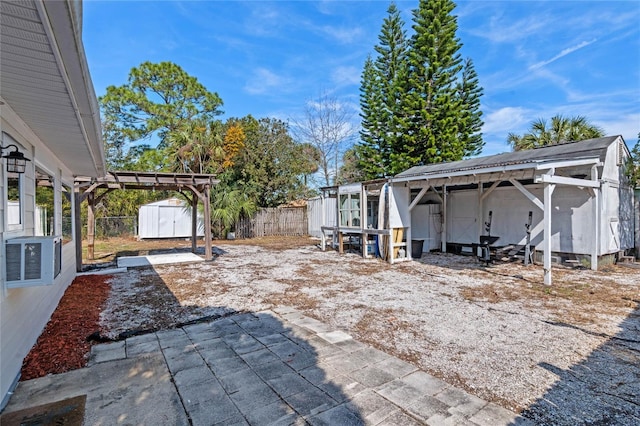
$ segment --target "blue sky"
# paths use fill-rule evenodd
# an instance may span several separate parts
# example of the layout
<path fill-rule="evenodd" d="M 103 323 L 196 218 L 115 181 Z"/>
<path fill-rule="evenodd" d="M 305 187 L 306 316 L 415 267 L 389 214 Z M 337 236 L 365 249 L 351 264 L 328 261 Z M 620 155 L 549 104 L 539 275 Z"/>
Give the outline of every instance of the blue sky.
<path fill-rule="evenodd" d="M 97 95 L 104 95 L 107 86 L 125 84 L 130 70 L 145 61 L 173 61 L 224 100 L 223 119 L 249 115 L 287 120 L 301 117 L 306 103 L 322 94 L 329 94 L 354 111 L 357 123 L 360 75 L 366 56 L 372 53 L 390 1 L 176 1 L 112 1 L 84 0 L 83 37 L 91 74 Z M 522 134 L 533 120 L 560 114 L 567 116 L 583 115 L 604 129 L 607 135 L 622 134 L 630 148 L 636 143 L 640 123 L 640 1 L 457 1 L 458 36 L 463 44 L 462 55 L 473 59 L 484 93 L 482 99 L 484 147 L 483 156 L 511 150 L 505 140 L 509 132 Z M 411 10 L 417 7 L 418 1 L 396 1 L 411 35 Z"/>

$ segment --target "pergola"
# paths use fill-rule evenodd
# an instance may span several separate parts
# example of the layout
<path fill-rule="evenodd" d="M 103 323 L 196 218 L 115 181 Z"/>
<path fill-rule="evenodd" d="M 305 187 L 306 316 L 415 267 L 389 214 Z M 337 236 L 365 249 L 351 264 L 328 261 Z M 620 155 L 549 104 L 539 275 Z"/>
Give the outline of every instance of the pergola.
<path fill-rule="evenodd" d="M 197 247 L 197 211 L 198 201 L 202 202 L 204 208 L 205 254 L 205 260 L 212 260 L 210 195 L 211 187 L 219 183 L 214 174 L 167 173 L 125 171 L 112 171 L 102 178 L 76 177 L 74 188 L 75 196 L 76 262 L 78 273 L 82 268 L 82 244 L 81 203 L 86 199 L 88 203 L 87 231 L 88 249 L 87 258 L 94 259 L 95 227 L 95 207 L 105 195 L 116 189 L 149 190 L 170 190 L 180 192 L 189 198 L 192 211 L 192 251 L 195 252 Z M 98 189 L 106 189 L 99 195 L 95 196 Z"/>

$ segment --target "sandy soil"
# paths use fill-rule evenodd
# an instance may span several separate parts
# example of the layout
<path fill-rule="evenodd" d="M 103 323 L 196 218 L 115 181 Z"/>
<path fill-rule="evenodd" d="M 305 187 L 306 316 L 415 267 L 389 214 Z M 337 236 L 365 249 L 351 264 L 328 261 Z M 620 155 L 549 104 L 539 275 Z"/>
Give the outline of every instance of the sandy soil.
<path fill-rule="evenodd" d="M 541 424 L 637 424 L 640 420 L 640 270 L 615 266 L 602 267 L 599 272 L 558 267 L 553 270 L 554 286 L 542 285 L 542 267 L 508 263 L 486 266 L 469 257 L 444 254 L 426 254 L 418 261 L 389 265 L 376 259 L 364 259 L 355 254 L 340 255 L 333 251 L 322 252 L 309 240 L 296 240 L 250 245 L 243 242 L 215 245 L 216 258 L 212 262 L 133 269 L 111 279 L 112 292 L 100 319 L 104 334 L 114 337 L 127 330 L 166 328 L 201 317 L 239 311 L 257 311 L 283 305 L 292 306 L 388 353 L 394 354 L 459 387 L 522 413 Z"/>

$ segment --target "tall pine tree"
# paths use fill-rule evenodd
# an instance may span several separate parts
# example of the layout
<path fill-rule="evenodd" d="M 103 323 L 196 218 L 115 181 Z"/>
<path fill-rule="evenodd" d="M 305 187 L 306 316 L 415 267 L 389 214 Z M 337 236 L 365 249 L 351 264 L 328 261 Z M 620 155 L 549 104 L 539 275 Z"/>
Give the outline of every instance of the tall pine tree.
<path fill-rule="evenodd" d="M 457 18 L 451 14 L 456 5 L 450 0 L 420 0 L 418 8 L 413 11 L 413 35 L 407 40 L 400 14 L 393 3 L 390 7 L 379 37 L 380 44 L 374 47 L 378 57 L 373 62 L 368 58 L 363 74 L 361 91 L 362 121 L 362 143 L 357 147 L 361 166 L 369 178 L 396 174 L 415 165 L 457 160 L 480 153 L 484 144 L 480 131 L 482 126 L 480 103 L 482 92 L 471 58 L 463 62 L 460 53 L 462 45 L 457 35 Z"/>
<path fill-rule="evenodd" d="M 460 146 L 458 135 L 462 130 L 460 112 L 461 101 L 456 95 L 456 77 L 462 70 L 461 59 L 459 51 L 462 45 L 456 36 L 457 26 L 456 17 L 451 14 L 455 6 L 451 0 L 420 0 L 418 8 L 413 11 L 414 33 L 411 39 L 411 48 L 409 54 L 409 91 L 401 98 L 406 119 L 404 123 L 405 132 L 401 153 L 407 156 L 406 160 L 414 164 L 433 163 L 460 159 L 464 151 Z"/>
<path fill-rule="evenodd" d="M 406 83 L 408 41 L 406 37 L 405 25 L 395 4 L 391 3 L 387 11 L 388 15 L 383 22 L 378 44 L 374 48 L 377 54 L 375 61 L 368 58 L 363 72 L 361 89 L 362 127 L 361 135 L 362 141 L 357 147 L 360 164 L 366 178 L 371 179 L 382 177 L 393 173 L 391 159 L 393 148 L 402 136 L 402 130 L 398 128 L 398 117 L 400 113 L 398 99 L 405 90 L 402 86 Z"/>
<path fill-rule="evenodd" d="M 360 134 L 361 141 L 355 146 L 356 157 L 364 161 L 358 161 L 358 167 L 367 180 L 384 177 L 388 164 L 388 153 L 386 148 L 385 137 L 386 128 L 383 118 L 385 114 L 382 99 L 381 80 L 376 71 L 373 61 L 368 57 L 365 63 L 361 80 L 360 99 L 361 111 L 360 115 L 362 119 Z"/>
<path fill-rule="evenodd" d="M 467 58 L 464 63 L 461 79 L 458 84 L 457 91 L 457 95 L 461 103 L 461 126 L 458 137 L 464 150 L 463 157 L 472 156 L 480 154 L 484 145 L 481 130 L 483 123 L 481 118 L 480 101 L 483 91 L 479 84 L 478 77 L 471 59 Z"/>

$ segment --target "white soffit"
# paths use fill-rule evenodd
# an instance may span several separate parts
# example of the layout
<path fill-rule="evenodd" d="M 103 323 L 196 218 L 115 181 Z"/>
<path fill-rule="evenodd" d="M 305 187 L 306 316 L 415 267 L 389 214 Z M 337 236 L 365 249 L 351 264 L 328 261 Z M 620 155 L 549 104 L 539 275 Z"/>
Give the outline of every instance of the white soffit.
<path fill-rule="evenodd" d="M 94 115 L 97 111 L 87 114 L 95 95 L 92 87 L 68 71 L 66 64 L 62 66 L 63 57 L 59 49 L 72 49 L 77 52 L 72 16 L 59 15 L 69 22 L 62 39 L 51 39 L 53 31 L 48 17 L 42 4 L 38 4 L 34 1 L 13 1 L 1 0 L 0 5 L 1 20 L 0 25 L 0 95 L 53 153 L 76 175 L 96 176 L 104 174 L 104 157 L 99 134 L 99 122 Z M 53 2 L 48 6 L 56 8 L 58 12 L 70 11 L 65 2 Z M 70 56 L 78 62 L 84 61 L 84 53 Z M 70 67 L 81 68 L 87 64 L 70 64 Z M 54 37 L 61 37 L 59 30 Z M 90 92 L 87 97 L 87 88 Z"/>

